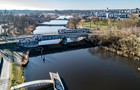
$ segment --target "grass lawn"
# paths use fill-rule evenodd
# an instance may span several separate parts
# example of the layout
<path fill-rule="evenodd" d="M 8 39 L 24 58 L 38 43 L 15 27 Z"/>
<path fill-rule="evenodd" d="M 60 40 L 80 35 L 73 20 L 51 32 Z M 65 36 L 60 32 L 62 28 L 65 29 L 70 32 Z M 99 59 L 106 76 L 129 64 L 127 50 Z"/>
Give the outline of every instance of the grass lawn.
<path fill-rule="evenodd" d="M 115 22 L 112 22 L 108 25 L 107 23 L 103 21 L 98 21 L 100 22 L 96 22 L 94 25 L 94 22 L 84 22 L 82 23 L 82 27 L 87 28 L 89 28 L 90 30 L 90 26 L 91 24 L 91 30 L 96 30 L 97 28 L 97 27 L 101 30 L 108 30 L 110 27 L 111 25 L 111 28 L 115 28 Z"/>

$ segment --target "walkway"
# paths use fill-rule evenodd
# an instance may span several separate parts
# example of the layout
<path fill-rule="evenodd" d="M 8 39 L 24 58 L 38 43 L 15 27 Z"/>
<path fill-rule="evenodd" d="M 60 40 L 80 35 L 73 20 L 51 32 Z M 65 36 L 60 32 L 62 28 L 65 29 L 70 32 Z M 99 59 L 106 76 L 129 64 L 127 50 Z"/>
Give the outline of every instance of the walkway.
<path fill-rule="evenodd" d="M 9 60 L 4 60 L 3 67 L 2 66 L 2 71 L 0 79 L 0 90 L 8 90 L 8 87 L 10 75 L 10 62 L 7 61 Z M 4 57 L 4 59 L 5 59 L 5 58 Z"/>

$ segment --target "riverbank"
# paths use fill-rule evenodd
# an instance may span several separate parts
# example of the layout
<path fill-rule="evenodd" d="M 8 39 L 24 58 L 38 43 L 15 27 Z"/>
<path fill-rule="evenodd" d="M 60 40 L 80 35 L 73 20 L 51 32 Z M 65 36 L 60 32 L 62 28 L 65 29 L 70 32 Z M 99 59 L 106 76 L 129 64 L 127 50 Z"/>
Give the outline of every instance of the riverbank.
<path fill-rule="evenodd" d="M 24 83 L 25 79 L 24 76 L 23 72 L 24 73 L 23 67 L 16 65 L 13 61 L 10 65 L 11 69 L 10 76 L 9 86 L 9 90 L 10 90 L 11 87 L 14 86 L 18 85 L 22 83 Z M 24 89 L 19 89 L 22 90 L 26 90 Z"/>
<path fill-rule="evenodd" d="M 8 82 L 9 80 L 8 84 L 10 85 L 7 85 L 7 88 L 9 88 L 5 90 L 10 90 L 11 87 L 14 86 L 18 85 L 22 83 L 24 83 L 25 80 L 24 75 L 24 70 L 22 66 L 16 63 L 18 62 L 16 60 L 18 59 L 16 55 L 14 55 L 16 54 L 11 51 L 6 49 L 4 51 L 8 52 L 6 53 L 10 55 L 10 59 L 9 57 L 10 61 L 11 62 L 7 62 L 9 63 L 9 70 L 10 68 L 9 72 L 8 76 L 9 74 Z M 26 90 L 24 89 L 19 89 L 22 90 Z M 5 61 L 9 61 L 7 60 L 6 60 Z"/>
<path fill-rule="evenodd" d="M 95 35 L 91 35 L 89 36 L 92 42 L 97 44 L 97 45 L 101 46 L 105 49 L 116 53 L 119 55 L 135 59 L 139 60 L 140 58 L 140 38 L 139 34 L 140 32 L 138 32 L 140 28 L 136 28 L 138 29 L 134 31 L 135 30 L 120 30 L 102 31 L 97 32 L 97 33 L 96 37 Z"/>
<path fill-rule="evenodd" d="M 29 25 L 25 27 L 23 33 L 25 35 L 31 35 L 34 30 L 35 30 L 36 26 L 37 25 Z M 20 35 L 22 34 L 21 30 L 16 29 L 18 28 L 12 28 L 14 29 L 10 31 L 9 34 L 13 36 Z"/>
<path fill-rule="evenodd" d="M 26 66 L 28 64 L 29 60 L 29 55 L 30 51 L 29 50 L 25 53 L 27 54 L 22 54 L 21 59 L 21 66 Z"/>

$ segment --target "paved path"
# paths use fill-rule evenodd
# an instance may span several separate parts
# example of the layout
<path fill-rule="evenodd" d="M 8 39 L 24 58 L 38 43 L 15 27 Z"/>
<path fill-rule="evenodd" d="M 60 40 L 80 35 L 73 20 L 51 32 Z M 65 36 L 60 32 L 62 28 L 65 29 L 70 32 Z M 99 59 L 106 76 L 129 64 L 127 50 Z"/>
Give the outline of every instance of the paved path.
<path fill-rule="evenodd" d="M 6 61 L 4 57 L 4 63 L 3 64 L 2 71 L 0 79 L 0 90 L 8 90 L 9 79 L 10 75 L 10 62 L 8 62 L 7 59 Z"/>

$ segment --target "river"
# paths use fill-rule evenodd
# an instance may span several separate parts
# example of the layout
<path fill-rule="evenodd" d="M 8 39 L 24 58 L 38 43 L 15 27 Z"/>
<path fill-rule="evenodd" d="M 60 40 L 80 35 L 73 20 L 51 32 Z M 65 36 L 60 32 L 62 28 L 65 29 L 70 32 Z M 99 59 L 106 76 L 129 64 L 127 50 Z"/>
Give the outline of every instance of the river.
<path fill-rule="evenodd" d="M 77 42 L 73 42 L 69 39 L 70 44 L 66 46 L 56 45 L 52 46 L 48 44 L 56 44 L 60 42 L 58 40 L 46 41 L 40 42 L 40 45 L 44 45 L 47 44 L 45 51 L 44 51 L 42 55 L 41 52 L 34 52 L 37 53 L 30 56 L 28 65 L 24 68 L 24 73 L 27 82 L 29 81 L 46 79 L 50 79 L 49 72 L 58 72 L 62 78 L 66 90 L 140 90 L 140 72 L 136 69 L 140 66 L 140 62 L 138 61 L 130 60 L 130 59 L 119 56 L 114 53 L 105 50 L 99 47 L 95 47 L 90 45 L 89 46 L 87 42 Z M 66 27 L 58 27 L 60 26 L 54 27 L 55 26 L 51 27 L 46 26 L 42 27 L 38 26 L 34 32 L 34 34 L 45 33 L 51 33 L 49 32 L 57 33 L 57 29 L 64 28 Z M 58 22 L 56 23 L 60 22 L 56 20 L 55 21 L 51 21 L 51 23 L 54 22 Z M 61 23 L 63 22 L 62 20 Z M 60 48 L 57 47 L 62 47 Z"/>

